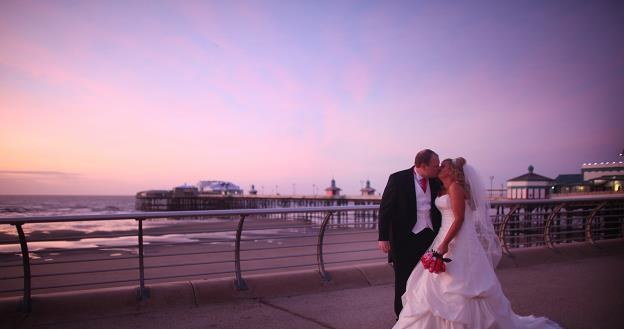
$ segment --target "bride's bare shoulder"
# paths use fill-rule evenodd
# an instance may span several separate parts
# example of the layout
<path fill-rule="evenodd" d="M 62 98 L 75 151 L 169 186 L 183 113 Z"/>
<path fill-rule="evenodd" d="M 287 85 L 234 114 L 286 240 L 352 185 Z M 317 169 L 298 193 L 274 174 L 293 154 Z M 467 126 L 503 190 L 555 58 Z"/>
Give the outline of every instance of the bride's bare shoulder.
<path fill-rule="evenodd" d="M 465 193 L 464 188 L 459 183 L 455 182 L 449 186 L 448 190 L 448 194 L 452 197 L 462 198 L 463 200 Z"/>

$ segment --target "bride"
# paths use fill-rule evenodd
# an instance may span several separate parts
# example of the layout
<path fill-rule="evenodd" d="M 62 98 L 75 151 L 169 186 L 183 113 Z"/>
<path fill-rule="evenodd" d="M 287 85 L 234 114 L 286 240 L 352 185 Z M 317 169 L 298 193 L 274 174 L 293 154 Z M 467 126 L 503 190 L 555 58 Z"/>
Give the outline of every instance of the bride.
<path fill-rule="evenodd" d="M 512 328 L 562 328 L 548 319 L 531 316 L 522 317 L 513 313 L 510 303 L 503 293 L 494 270 L 501 257 L 501 248 L 488 214 L 488 203 L 478 177 L 472 168 L 467 165 L 464 158 L 443 160 L 438 178 L 443 182 L 445 192 L 436 198 L 435 204 L 442 214 L 442 222 L 440 230 L 431 247 L 453 261 L 446 265 L 446 271 L 438 274 L 431 273 L 419 264 L 413 271 L 407 282 L 407 289 L 402 297 L 403 309 L 397 322 L 393 328 L 399 329 L 404 328 L 414 329 L 419 328 L 485 329 Z"/>

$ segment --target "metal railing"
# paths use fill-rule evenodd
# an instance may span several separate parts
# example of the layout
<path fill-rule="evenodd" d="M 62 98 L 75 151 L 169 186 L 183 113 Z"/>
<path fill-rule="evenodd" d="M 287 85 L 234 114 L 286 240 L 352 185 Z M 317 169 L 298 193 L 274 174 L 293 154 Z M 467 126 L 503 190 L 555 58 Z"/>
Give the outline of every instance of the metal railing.
<path fill-rule="evenodd" d="M 0 275 L 0 296 L 14 296 L 20 293 L 23 297 L 23 310 L 30 311 L 32 291 L 46 292 L 75 289 L 124 285 L 137 285 L 137 299 L 149 298 L 148 282 L 152 283 L 196 279 L 233 277 L 237 288 L 243 290 L 247 288 L 243 273 L 266 273 L 294 269 L 317 269 L 322 280 L 330 280 L 330 271 L 325 267 L 338 264 L 386 261 L 386 256 L 377 249 L 377 219 L 378 205 L 168 212 L 142 212 L 106 215 L 97 215 L 0 218 L 0 225 L 14 225 L 18 241 L 0 240 Z M 593 244 L 596 240 L 622 238 L 624 219 L 624 198 L 613 197 L 600 199 L 548 200 L 504 200 L 492 202 L 491 217 L 502 243 L 503 251 L 510 256 L 513 248 L 540 246 L 555 248 L 558 244 L 583 241 Z M 127 226 L 129 221 L 135 221 L 135 229 L 109 232 L 42 237 L 46 234 L 33 229 L 25 232 L 24 227 L 33 228 L 45 223 L 78 222 L 82 224 L 100 222 L 123 223 Z M 73 242 L 74 246 L 59 246 L 55 244 Z M 28 246 L 36 246 L 40 250 L 32 250 Z M 164 226 L 160 219 L 167 219 Z"/>
<path fill-rule="evenodd" d="M 107 215 L 94 215 L 0 218 L 0 225 L 14 225 L 20 250 L 0 252 L 0 256 L 7 258 L 18 252 L 22 262 L 9 261 L 0 263 L 0 296 L 10 296 L 22 292 L 23 297 L 22 310 L 30 311 L 33 291 L 55 291 L 97 286 L 138 285 L 137 298 L 141 300 L 150 297 L 146 282 L 176 281 L 192 278 L 215 278 L 234 274 L 235 285 L 240 290 L 248 289 L 242 272 L 262 273 L 295 268 L 317 268 L 321 279 L 331 280 L 325 265 L 373 261 L 380 262 L 386 259 L 370 241 L 376 241 L 377 205 L 229 210 L 165 212 L 142 212 Z M 72 233 L 48 238 L 38 237 L 42 234 L 34 229 L 25 233 L 24 226 L 36 228 L 38 224 L 77 222 L 82 224 L 105 221 L 114 222 L 136 220 L 136 231 L 109 232 L 84 235 Z M 77 241 L 86 246 L 71 248 L 57 247 L 55 242 Z M 28 246 L 45 244 L 39 254 L 48 256 L 40 257 Z M 15 241 L 0 240 L 0 247 L 18 246 Z M 146 230 L 143 224 L 163 224 L 157 219 L 168 219 L 167 226 L 155 225 Z M 172 221 L 180 219 L 192 220 L 184 226 Z M 101 257 L 102 252 L 120 251 L 113 256 Z M 105 242 L 113 239 L 123 240 L 113 246 Z M 61 259 L 48 262 L 49 255 Z M 244 270 L 241 264 L 245 262 L 251 266 Z M 253 257 L 242 258 L 242 251 Z M 91 242 L 96 240 L 100 243 L 92 247 Z M 227 256 L 231 251 L 232 244 L 234 256 Z M 153 253 L 145 253 L 145 249 L 152 249 Z M 313 246 L 317 252 L 307 251 Z M 33 285 L 33 280 L 38 280 L 38 285 Z M 336 258 L 327 260 L 328 255 Z M 21 289 L 16 287 L 22 281 Z M 253 219 L 249 224 L 247 218 Z"/>
<path fill-rule="evenodd" d="M 624 230 L 624 195 L 603 195 L 598 198 L 594 196 L 583 198 L 582 197 L 532 200 L 506 200 L 492 201 L 492 220 L 500 238 L 503 251 L 512 257 L 511 249 L 538 246 L 546 246 L 554 250 L 559 243 L 584 242 L 594 244 L 596 240 L 621 238 Z"/>

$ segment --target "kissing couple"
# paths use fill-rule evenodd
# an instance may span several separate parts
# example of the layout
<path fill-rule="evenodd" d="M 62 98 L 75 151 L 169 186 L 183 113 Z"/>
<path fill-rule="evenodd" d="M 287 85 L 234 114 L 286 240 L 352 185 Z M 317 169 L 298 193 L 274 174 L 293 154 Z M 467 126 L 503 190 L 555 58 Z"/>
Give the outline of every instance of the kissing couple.
<path fill-rule="evenodd" d="M 417 153 L 413 167 L 391 174 L 382 196 L 379 214 L 379 249 L 388 254 L 395 271 L 395 291 L 394 308 L 397 318 L 395 329 L 445 328 L 452 329 L 480 329 L 519 328 L 544 329 L 561 328 L 558 324 L 544 317 L 520 316 L 513 312 L 494 270 L 502 255 L 500 244 L 489 215 L 489 202 L 479 176 L 464 158 L 446 159 L 441 162 L 438 155 L 429 148 Z M 436 255 L 453 261 L 445 265 L 445 271 L 431 271 L 420 265 L 421 258 L 427 250 L 434 250 Z"/>

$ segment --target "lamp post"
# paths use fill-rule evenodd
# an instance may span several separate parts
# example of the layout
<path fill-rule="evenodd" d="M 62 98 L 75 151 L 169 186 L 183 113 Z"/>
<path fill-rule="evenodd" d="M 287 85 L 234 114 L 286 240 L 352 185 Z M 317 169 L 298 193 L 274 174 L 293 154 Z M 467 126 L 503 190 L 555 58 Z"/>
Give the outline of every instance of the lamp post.
<path fill-rule="evenodd" d="M 489 177 L 490 179 L 490 200 L 492 197 L 493 184 L 494 176 L 491 176 Z"/>

